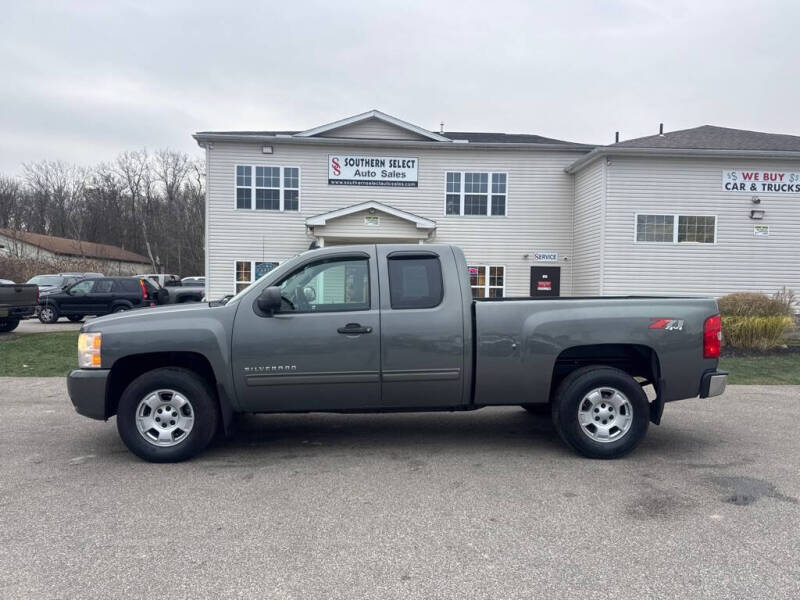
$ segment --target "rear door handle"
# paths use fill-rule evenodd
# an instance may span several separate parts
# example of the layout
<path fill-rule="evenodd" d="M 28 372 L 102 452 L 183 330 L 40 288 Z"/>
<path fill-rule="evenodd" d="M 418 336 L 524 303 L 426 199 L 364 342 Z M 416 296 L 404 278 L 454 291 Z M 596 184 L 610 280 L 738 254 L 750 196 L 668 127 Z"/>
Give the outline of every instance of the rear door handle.
<path fill-rule="evenodd" d="M 338 333 L 347 335 L 364 334 L 371 333 L 373 329 L 369 326 L 363 326 L 358 323 L 349 323 L 343 327 L 337 329 Z"/>

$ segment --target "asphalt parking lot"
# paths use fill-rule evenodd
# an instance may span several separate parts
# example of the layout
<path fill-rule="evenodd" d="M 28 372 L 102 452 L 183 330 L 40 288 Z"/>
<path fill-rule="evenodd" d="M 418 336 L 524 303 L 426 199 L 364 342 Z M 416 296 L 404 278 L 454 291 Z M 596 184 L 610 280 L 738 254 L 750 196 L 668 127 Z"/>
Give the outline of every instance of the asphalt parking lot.
<path fill-rule="evenodd" d="M 32 318 L 21 321 L 17 328 L 13 333 L 18 334 L 47 333 L 64 331 L 79 330 L 83 324 L 92 318 L 88 317 L 81 322 L 73 323 L 64 318 L 61 319 L 55 323 L 49 324 L 41 323 L 38 318 Z"/>
<path fill-rule="evenodd" d="M 317 414 L 245 417 L 233 439 L 220 441 L 195 461 L 176 465 L 152 465 L 137 460 L 119 441 L 114 424 L 87 420 L 73 413 L 61 378 L 0 379 L 0 598 L 258 597 L 279 598 L 796 598 L 800 583 L 800 441 L 800 387 L 733 387 L 721 398 L 669 404 L 662 427 L 652 427 L 643 445 L 628 459 L 609 462 L 585 460 L 566 450 L 546 419 L 510 407 L 455 414 L 334 415 Z"/>

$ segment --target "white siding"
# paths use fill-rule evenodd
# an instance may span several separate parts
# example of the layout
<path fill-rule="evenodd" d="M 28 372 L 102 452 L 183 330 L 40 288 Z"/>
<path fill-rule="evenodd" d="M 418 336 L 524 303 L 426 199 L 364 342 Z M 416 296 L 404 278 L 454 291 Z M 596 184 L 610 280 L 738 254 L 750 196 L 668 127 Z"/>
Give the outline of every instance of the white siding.
<path fill-rule="evenodd" d="M 708 294 L 718 296 L 735 291 L 756 291 L 771 293 L 784 285 L 800 291 L 800 197 L 795 194 L 758 193 L 761 203 L 757 208 L 751 201 L 753 193 L 727 192 L 722 189 L 722 169 L 800 170 L 800 164 L 784 161 L 725 159 L 684 159 L 612 157 L 607 173 L 606 223 L 603 294 Z M 634 215 L 636 213 L 713 215 L 717 216 L 717 244 L 680 245 L 651 243 L 634 243 Z M 755 223 L 769 225 L 769 237 L 754 237 L 752 228 Z M 753 207 L 767 211 L 763 221 L 754 221 L 748 217 Z"/>
<path fill-rule="evenodd" d="M 362 239 L 367 237 L 385 239 L 428 238 L 427 230 L 417 229 L 416 224 L 405 219 L 377 211 L 373 214 L 367 210 L 334 219 L 328 220 L 325 226 L 315 226 L 314 231 L 315 235 L 324 237 L 327 245 L 329 237 L 355 239 Z M 365 225 L 365 216 L 379 216 L 379 225 Z"/>
<path fill-rule="evenodd" d="M 375 118 L 370 118 L 363 121 L 341 127 L 319 134 L 319 137 L 351 138 L 364 139 L 383 139 L 406 140 L 426 140 L 428 138 L 416 133 Z"/>
<path fill-rule="evenodd" d="M 602 241 L 604 224 L 605 180 L 605 159 L 596 161 L 575 175 L 574 190 L 575 197 L 574 216 L 573 268 L 573 294 L 583 296 L 600 295 L 602 287 Z"/>
<path fill-rule="evenodd" d="M 259 144 L 216 142 L 208 157 L 208 268 L 207 275 L 209 297 L 214 298 L 233 292 L 235 260 L 284 260 L 308 248 L 313 238 L 306 230 L 304 222 L 307 217 L 370 200 L 374 200 L 438 222 L 435 241 L 462 246 L 469 263 L 506 266 L 506 295 L 528 295 L 533 253 L 538 250 L 554 251 L 567 258 L 572 252 L 572 176 L 564 172 L 565 167 L 581 156 L 581 152 L 450 149 L 432 141 L 432 149 L 412 149 L 274 144 L 274 155 L 264 155 Z M 300 166 L 300 212 L 246 211 L 235 209 L 235 168 L 237 164 L 284 166 Z M 329 186 L 327 182 L 327 155 L 335 153 L 417 157 L 419 161 L 419 188 Z M 500 171 L 508 173 L 507 217 L 444 216 L 445 174 L 447 170 Z M 562 262 L 562 295 L 571 293 L 571 261 Z"/>

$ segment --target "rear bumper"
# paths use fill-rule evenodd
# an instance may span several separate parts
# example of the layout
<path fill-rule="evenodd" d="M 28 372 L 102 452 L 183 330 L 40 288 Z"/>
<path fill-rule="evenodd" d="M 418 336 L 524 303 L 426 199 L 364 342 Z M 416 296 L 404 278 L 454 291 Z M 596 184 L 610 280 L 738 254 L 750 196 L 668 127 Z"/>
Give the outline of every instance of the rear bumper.
<path fill-rule="evenodd" d="M 728 372 L 722 371 L 711 371 L 704 374 L 701 380 L 700 393 L 700 397 L 702 398 L 718 396 L 724 393 L 728 380 Z"/>
<path fill-rule="evenodd" d="M 37 307 L 35 306 L 26 306 L 24 307 L 12 307 L 0 309 L 0 318 L 5 319 L 25 319 L 33 315 Z"/>
<path fill-rule="evenodd" d="M 76 411 L 80 414 L 87 417 L 104 421 L 110 417 L 107 400 L 107 381 L 110 371 L 102 369 L 78 369 L 70 372 L 67 378 L 68 393 Z"/>

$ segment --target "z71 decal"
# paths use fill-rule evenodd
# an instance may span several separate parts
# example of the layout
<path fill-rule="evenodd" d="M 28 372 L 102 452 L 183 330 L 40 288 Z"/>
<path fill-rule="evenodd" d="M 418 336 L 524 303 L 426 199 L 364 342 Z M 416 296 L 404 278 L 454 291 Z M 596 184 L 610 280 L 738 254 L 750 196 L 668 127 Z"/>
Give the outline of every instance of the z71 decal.
<path fill-rule="evenodd" d="M 683 331 L 684 320 L 665 318 L 651 318 L 651 322 L 648 329 L 661 329 L 669 331 Z"/>

